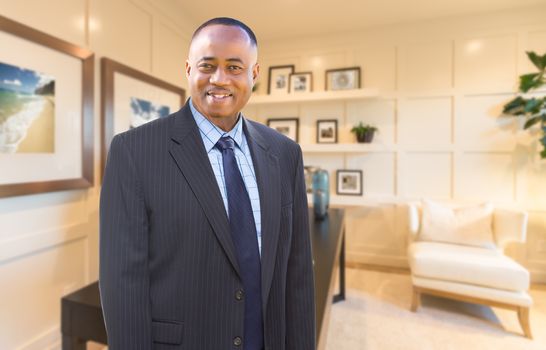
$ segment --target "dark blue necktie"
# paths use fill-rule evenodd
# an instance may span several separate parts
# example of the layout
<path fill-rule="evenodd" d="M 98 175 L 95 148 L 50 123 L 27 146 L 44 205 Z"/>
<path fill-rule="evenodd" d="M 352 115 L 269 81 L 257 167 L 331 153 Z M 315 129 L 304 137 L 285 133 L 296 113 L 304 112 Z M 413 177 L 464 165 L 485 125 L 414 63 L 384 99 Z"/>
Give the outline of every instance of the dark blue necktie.
<path fill-rule="evenodd" d="M 250 200 L 234 154 L 234 140 L 229 137 L 222 137 L 215 146 L 222 152 L 224 173 L 227 193 L 229 218 L 231 233 L 236 252 L 244 290 L 244 325 L 243 346 L 244 350 L 260 350 L 264 347 L 263 336 L 262 305 L 261 298 L 261 266 L 255 222 Z"/>

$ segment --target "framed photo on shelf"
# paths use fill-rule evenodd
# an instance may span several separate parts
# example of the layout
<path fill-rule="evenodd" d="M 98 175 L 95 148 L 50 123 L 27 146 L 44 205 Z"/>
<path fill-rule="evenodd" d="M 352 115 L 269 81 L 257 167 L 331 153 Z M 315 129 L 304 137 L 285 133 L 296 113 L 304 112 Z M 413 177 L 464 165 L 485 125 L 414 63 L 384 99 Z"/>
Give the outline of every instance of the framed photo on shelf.
<path fill-rule="evenodd" d="M 267 120 L 267 125 L 272 128 L 296 142 L 298 142 L 299 128 L 299 118 L 271 118 Z"/>
<path fill-rule="evenodd" d="M 361 87 L 361 72 L 360 67 L 351 67 L 347 68 L 342 68 L 326 70 L 325 77 L 325 90 L 328 91 L 358 89 Z"/>
<path fill-rule="evenodd" d="M 313 82 L 312 77 L 312 72 L 302 72 L 300 73 L 293 73 L 289 75 L 289 93 L 293 93 L 312 92 L 312 86 Z"/>
<path fill-rule="evenodd" d="M 317 143 L 337 143 L 338 127 L 337 120 L 317 120 Z"/>
<path fill-rule="evenodd" d="M 101 104 L 102 126 L 102 135 L 101 169 L 104 170 L 110 144 L 114 135 L 139 126 L 156 119 L 165 117 L 181 108 L 185 101 L 185 90 L 162 80 L 107 58 L 101 58 L 101 81 L 102 95 Z"/>
<path fill-rule="evenodd" d="M 294 73 L 295 67 L 294 65 L 283 65 L 281 66 L 273 66 L 269 67 L 268 88 L 268 94 L 272 95 L 285 94 L 289 94 L 289 78 L 290 74 Z"/>
<path fill-rule="evenodd" d="M 4 17 L 0 15 L 0 41 L 5 49 L 0 52 L 0 197 L 6 197 L 64 190 L 87 188 L 93 186 L 93 142 L 93 104 L 94 54 L 88 50 Z"/>
<path fill-rule="evenodd" d="M 336 174 L 337 180 L 336 193 L 340 195 L 362 195 L 363 193 L 362 170 L 337 170 Z"/>

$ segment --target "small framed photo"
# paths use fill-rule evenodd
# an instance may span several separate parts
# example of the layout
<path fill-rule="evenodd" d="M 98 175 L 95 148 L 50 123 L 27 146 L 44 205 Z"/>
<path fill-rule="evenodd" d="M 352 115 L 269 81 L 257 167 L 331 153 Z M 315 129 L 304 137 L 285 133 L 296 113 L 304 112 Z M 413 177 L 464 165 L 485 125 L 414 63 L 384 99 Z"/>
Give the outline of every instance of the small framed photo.
<path fill-rule="evenodd" d="M 317 143 L 337 143 L 338 125 L 336 120 L 317 120 Z"/>
<path fill-rule="evenodd" d="M 299 118 L 272 118 L 267 120 L 267 125 L 272 128 L 296 142 L 298 142 L 299 126 Z"/>
<path fill-rule="evenodd" d="M 363 195 L 362 174 L 362 170 L 337 170 L 337 182 L 336 193 L 340 195 Z"/>
<path fill-rule="evenodd" d="M 312 83 L 313 85 L 312 76 L 312 72 L 302 72 L 300 73 L 293 73 L 289 75 L 289 93 L 293 93 L 310 92 L 312 91 Z"/>
<path fill-rule="evenodd" d="M 361 72 L 360 67 L 351 67 L 347 68 L 343 68 L 326 70 L 325 83 L 325 90 L 342 90 L 359 89 L 361 85 Z"/>
<path fill-rule="evenodd" d="M 288 94 L 289 90 L 289 78 L 290 74 L 294 73 L 295 67 L 294 65 L 284 65 L 280 66 L 273 66 L 269 67 L 268 88 L 268 94 L 272 95 L 279 94 Z"/>

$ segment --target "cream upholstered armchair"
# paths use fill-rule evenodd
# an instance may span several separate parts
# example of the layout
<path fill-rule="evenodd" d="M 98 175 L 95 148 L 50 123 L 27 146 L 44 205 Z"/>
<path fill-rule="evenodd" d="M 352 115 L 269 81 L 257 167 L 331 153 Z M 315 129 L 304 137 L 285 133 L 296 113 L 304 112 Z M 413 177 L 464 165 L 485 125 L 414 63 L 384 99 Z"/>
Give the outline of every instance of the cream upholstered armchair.
<path fill-rule="evenodd" d="M 409 224 L 410 240 L 408 248 L 408 255 L 413 286 L 412 311 L 417 311 L 420 304 L 421 294 L 428 294 L 509 309 L 517 311 L 520 324 L 526 337 L 532 338 L 529 320 L 529 309 L 533 301 L 528 293 L 530 281 L 529 273 L 526 269 L 503 253 L 507 242 L 526 242 L 527 213 L 514 210 L 496 209 L 489 203 L 466 207 L 447 206 L 423 199 L 422 203 L 409 203 Z"/>

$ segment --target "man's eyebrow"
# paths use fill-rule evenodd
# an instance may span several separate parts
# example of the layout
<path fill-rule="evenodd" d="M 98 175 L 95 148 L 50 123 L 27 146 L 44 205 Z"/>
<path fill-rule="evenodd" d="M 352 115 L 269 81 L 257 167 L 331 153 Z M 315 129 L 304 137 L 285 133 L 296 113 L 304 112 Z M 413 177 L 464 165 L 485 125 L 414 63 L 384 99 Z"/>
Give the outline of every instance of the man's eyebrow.
<path fill-rule="evenodd" d="M 242 64 L 244 64 L 244 62 L 239 58 L 228 58 L 227 61 L 232 62 L 238 62 Z"/>
<path fill-rule="evenodd" d="M 206 61 L 213 61 L 217 60 L 217 58 L 212 56 L 205 56 L 198 60 L 200 61 L 197 62 Z M 231 58 L 226 59 L 226 61 L 231 62 L 238 62 L 242 64 L 244 64 L 243 60 L 239 58 L 235 57 Z"/>

